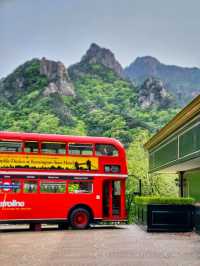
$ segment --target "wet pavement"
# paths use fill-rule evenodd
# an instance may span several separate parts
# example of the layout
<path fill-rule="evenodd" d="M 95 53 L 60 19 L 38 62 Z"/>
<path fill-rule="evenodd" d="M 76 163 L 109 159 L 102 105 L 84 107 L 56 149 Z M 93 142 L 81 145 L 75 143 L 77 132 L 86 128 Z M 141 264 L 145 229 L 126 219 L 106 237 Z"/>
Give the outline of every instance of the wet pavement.
<path fill-rule="evenodd" d="M 0 225 L 0 266 L 13 266 L 17 265 L 24 266 L 38 266 L 36 265 L 52 266 L 56 265 L 60 266 L 64 265 L 68 266 L 91 265 L 120 265 L 147 266 L 163 266 L 167 265 L 174 266 L 194 266 L 200 266 L 200 235 L 193 233 L 147 233 L 139 227 L 135 225 L 110 227 L 99 227 L 81 231 L 75 230 L 59 230 L 55 228 L 46 228 L 40 232 L 31 232 L 23 226 L 12 226 Z"/>

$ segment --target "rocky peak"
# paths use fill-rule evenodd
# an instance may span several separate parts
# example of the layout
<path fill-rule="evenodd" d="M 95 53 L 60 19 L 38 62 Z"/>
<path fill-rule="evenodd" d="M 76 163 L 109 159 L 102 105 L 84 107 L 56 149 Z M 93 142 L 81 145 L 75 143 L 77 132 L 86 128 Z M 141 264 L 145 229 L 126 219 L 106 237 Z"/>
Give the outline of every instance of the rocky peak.
<path fill-rule="evenodd" d="M 159 59 L 158 61 L 155 57 L 149 56 L 145 56 L 141 57 L 138 57 L 135 59 L 134 64 L 146 64 L 152 66 L 150 65 L 154 65 L 155 66 L 160 64 Z"/>
<path fill-rule="evenodd" d="M 87 51 L 85 55 L 82 57 L 81 61 L 82 63 L 97 64 L 101 64 L 108 68 L 112 69 L 118 76 L 122 77 L 123 71 L 123 69 L 119 62 L 116 59 L 114 55 L 109 49 L 103 48 L 94 43 L 92 43 L 90 47 Z"/>
<path fill-rule="evenodd" d="M 164 86 L 162 81 L 153 77 L 150 77 L 146 79 L 140 88 L 139 93 L 139 102 L 140 106 L 144 109 L 151 107 L 163 108 L 167 108 L 173 105 L 174 105 L 174 101 L 171 95 L 169 94 Z"/>
<path fill-rule="evenodd" d="M 49 82 L 47 87 L 46 87 L 44 91 L 44 95 L 47 96 L 53 93 L 57 92 L 62 95 L 69 96 L 74 96 L 75 94 L 73 85 L 71 81 L 70 80 L 67 70 L 64 65 L 63 63 L 49 60 L 45 59 L 47 58 L 42 58 L 40 61 L 40 74 L 46 76 Z"/>
<path fill-rule="evenodd" d="M 152 76 L 157 77 L 157 73 L 159 68 L 161 64 L 156 58 L 149 56 L 145 56 L 143 57 L 137 57 L 133 63 L 129 66 L 125 68 L 124 73 L 124 75 L 130 78 L 132 76 L 137 77 L 139 76 L 140 78 Z"/>

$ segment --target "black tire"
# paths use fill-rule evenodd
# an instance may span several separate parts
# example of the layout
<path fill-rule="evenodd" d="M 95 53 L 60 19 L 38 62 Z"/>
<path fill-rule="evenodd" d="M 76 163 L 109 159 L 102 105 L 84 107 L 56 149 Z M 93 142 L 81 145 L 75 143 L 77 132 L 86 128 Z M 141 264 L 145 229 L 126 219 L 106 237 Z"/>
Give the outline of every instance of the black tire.
<path fill-rule="evenodd" d="M 72 228 L 77 229 L 84 229 L 88 228 L 90 223 L 91 217 L 89 211 L 84 208 L 78 208 L 73 210 L 70 216 L 70 224 Z"/>

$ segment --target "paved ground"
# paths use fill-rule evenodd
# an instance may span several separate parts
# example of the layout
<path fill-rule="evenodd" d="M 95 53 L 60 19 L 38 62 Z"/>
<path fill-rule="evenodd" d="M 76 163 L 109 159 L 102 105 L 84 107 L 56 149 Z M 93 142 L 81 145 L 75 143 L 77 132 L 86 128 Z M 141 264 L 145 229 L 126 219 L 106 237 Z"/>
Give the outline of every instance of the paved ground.
<path fill-rule="evenodd" d="M 174 266 L 185 266 L 183 265 L 191 266 L 196 265 L 200 266 L 200 236 L 194 233 L 160 234 L 156 233 L 147 233 L 135 225 L 106 228 L 94 228 L 82 231 L 70 230 L 63 231 L 55 229 L 46 229 L 41 232 L 32 232 L 22 229 L 18 230 L 14 229 L 10 230 L 4 229 L 7 227 L 0 225 L 0 265 L 3 266 L 38 266 L 36 265 L 52 266 L 56 265 L 60 266 L 65 265 L 69 266 L 84 265 L 114 265 L 127 266 L 125 265 L 138 266 L 163 266 L 167 265 Z"/>

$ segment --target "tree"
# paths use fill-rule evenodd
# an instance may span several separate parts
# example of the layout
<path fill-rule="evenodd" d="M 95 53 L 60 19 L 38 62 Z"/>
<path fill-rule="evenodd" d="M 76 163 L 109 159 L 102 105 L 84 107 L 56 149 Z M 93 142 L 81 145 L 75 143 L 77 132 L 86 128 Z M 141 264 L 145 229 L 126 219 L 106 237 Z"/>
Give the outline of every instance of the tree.
<path fill-rule="evenodd" d="M 138 191 L 138 183 L 140 178 L 142 182 L 142 194 L 152 195 L 174 196 L 178 195 L 178 189 L 176 186 L 175 181 L 176 175 L 162 174 L 148 174 L 148 156 L 147 151 L 145 151 L 143 146 L 145 142 L 149 139 L 150 135 L 147 131 L 143 130 L 139 130 L 135 133 L 134 140 L 130 145 L 128 151 L 127 150 L 129 177 L 127 183 L 127 191 L 130 192 Z"/>

